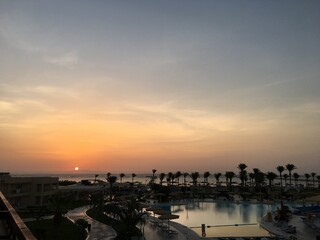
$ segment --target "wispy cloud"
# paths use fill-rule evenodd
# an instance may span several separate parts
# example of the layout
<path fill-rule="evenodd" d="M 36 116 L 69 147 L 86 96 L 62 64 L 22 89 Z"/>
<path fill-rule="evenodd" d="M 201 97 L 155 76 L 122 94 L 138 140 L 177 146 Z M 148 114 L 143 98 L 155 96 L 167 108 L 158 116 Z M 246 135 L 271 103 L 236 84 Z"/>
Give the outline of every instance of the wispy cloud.
<path fill-rule="evenodd" d="M 295 110 L 298 112 L 304 113 L 319 114 L 320 112 L 320 99 L 317 99 L 311 102 L 307 102 L 296 107 Z"/>
<path fill-rule="evenodd" d="M 6 95 L 7 93 L 12 94 L 16 94 L 15 97 L 20 97 L 21 95 L 25 96 L 25 94 L 36 94 L 43 95 L 58 96 L 56 95 L 72 98 L 78 98 L 78 93 L 72 90 L 64 88 L 51 85 L 35 85 L 31 86 L 31 85 L 22 86 L 7 84 L 0 84 L 0 89 L 3 93 L 3 95 Z"/>
<path fill-rule="evenodd" d="M 53 64 L 58 66 L 65 67 L 69 69 L 71 69 L 75 67 L 79 62 L 79 59 L 77 54 L 73 52 L 69 52 L 69 53 L 64 54 L 60 56 L 54 57 L 47 57 L 45 58 L 45 62 Z"/>
<path fill-rule="evenodd" d="M 27 52 L 38 53 L 42 53 L 47 52 L 41 47 L 33 43 L 28 38 L 25 33 L 26 29 L 28 29 L 24 24 L 25 19 L 21 19 L 21 15 L 15 15 L 15 19 L 8 15 L 4 15 L 0 17 L 0 36 L 9 44 L 14 47 Z M 20 27 L 23 26 L 25 27 Z"/>

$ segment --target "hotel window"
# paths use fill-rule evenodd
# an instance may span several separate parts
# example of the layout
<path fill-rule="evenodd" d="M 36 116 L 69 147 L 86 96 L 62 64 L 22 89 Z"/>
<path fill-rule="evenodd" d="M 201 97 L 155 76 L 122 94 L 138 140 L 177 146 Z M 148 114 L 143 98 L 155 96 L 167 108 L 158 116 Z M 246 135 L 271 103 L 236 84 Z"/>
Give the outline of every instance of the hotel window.
<path fill-rule="evenodd" d="M 42 192 L 42 184 L 37 184 L 37 192 Z"/>
<path fill-rule="evenodd" d="M 41 202 L 41 198 L 42 197 L 38 196 L 36 198 L 36 204 L 40 204 Z"/>

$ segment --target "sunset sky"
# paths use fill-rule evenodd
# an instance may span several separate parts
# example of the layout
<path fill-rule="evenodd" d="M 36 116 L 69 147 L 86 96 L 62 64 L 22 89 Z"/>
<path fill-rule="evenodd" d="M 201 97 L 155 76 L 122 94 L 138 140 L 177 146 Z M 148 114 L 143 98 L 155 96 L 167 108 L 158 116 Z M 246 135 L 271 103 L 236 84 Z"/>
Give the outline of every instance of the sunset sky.
<path fill-rule="evenodd" d="M 159 171 L 208 171 L 212 172 L 237 171 L 236 166 L 240 163 L 247 163 L 249 171 L 256 166 L 264 171 L 276 171 L 275 166 L 295 163 L 298 172 L 319 172 L 320 143 L 320 1 L 283 0 L 255 1 L 163 0 L 159 1 L 141 0 L 134 1 L 74 0 L 1 0 L 0 8 L 0 171 L 19 172 L 58 172 L 71 171 L 77 166 L 79 171 L 100 172 L 150 172 L 154 168 Z"/>

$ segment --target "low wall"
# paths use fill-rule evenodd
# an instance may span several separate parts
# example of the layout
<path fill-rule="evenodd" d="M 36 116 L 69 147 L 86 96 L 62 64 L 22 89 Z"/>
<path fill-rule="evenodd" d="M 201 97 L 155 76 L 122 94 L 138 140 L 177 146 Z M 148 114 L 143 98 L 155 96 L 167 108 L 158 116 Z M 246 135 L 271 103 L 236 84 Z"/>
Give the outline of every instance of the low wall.
<path fill-rule="evenodd" d="M 37 240 L 34 236 L 24 223 L 15 210 L 8 201 L 2 193 L 1 191 L 0 193 L 0 219 L 4 224 L 6 232 L 5 234 L 11 239 L 18 240 Z"/>

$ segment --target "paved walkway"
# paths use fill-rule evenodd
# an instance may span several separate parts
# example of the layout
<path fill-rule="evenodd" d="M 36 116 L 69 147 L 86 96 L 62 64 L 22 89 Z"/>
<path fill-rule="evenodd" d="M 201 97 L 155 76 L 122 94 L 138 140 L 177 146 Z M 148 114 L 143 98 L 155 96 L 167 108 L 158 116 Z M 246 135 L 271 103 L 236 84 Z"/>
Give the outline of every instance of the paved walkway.
<path fill-rule="evenodd" d="M 176 231 L 178 234 L 169 234 L 163 231 L 160 227 L 153 223 L 149 221 L 150 217 L 142 227 L 141 225 L 141 230 L 143 233 L 143 237 L 139 239 L 154 240 L 165 240 L 169 239 L 180 240 L 198 240 L 201 238 L 197 234 L 190 229 L 180 224 L 170 221 L 170 228 Z M 68 211 L 67 216 L 74 221 L 78 219 L 83 218 L 91 224 L 91 229 L 89 233 L 88 240 L 111 240 L 115 238 L 116 234 L 115 230 L 111 227 L 95 220 L 86 215 L 86 212 L 89 208 L 89 206 L 84 206 Z"/>
<path fill-rule="evenodd" d="M 93 219 L 89 217 L 86 213 L 86 212 L 89 208 L 89 206 L 83 206 L 85 207 L 80 207 L 69 211 L 67 212 L 67 216 L 74 221 L 81 218 L 86 220 L 90 225 L 91 223 L 91 229 L 88 236 L 87 240 L 111 240 L 115 238 L 116 234 L 115 230 L 111 227 Z"/>
<path fill-rule="evenodd" d="M 164 240 L 168 239 L 181 240 L 199 240 L 200 238 L 196 233 L 189 228 L 185 226 L 172 221 L 170 221 L 170 229 L 176 232 L 176 234 L 167 234 L 169 233 L 163 231 L 157 224 L 151 222 L 150 219 L 154 220 L 156 220 L 151 217 L 148 217 L 145 224 L 144 229 L 144 236 L 146 240 Z"/>

